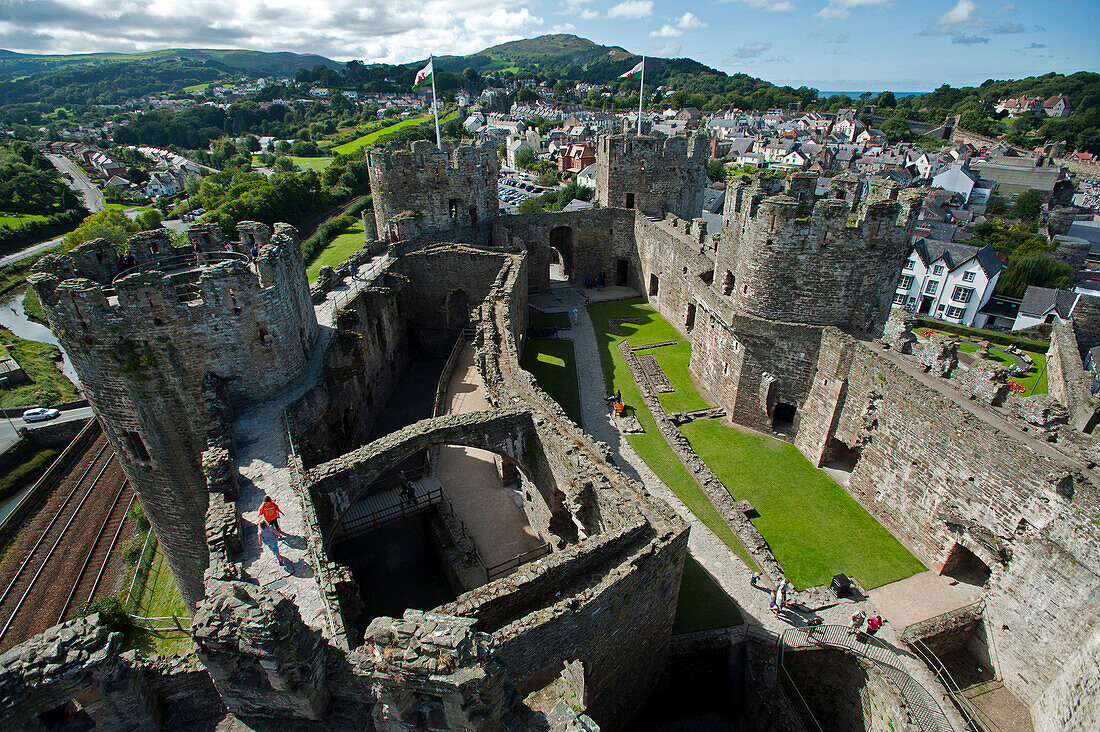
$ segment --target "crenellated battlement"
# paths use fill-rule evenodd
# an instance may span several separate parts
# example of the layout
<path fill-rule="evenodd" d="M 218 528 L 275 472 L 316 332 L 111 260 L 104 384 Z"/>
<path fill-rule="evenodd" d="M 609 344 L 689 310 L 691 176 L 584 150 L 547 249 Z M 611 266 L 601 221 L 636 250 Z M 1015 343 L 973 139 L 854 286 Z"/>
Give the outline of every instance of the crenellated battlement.
<path fill-rule="evenodd" d="M 706 185 L 705 165 L 708 157 L 707 137 L 699 135 L 668 137 L 657 135 L 611 134 L 602 136 L 598 140 L 596 166 L 596 199 L 603 206 L 635 209 L 662 217 L 670 213 L 684 219 L 699 217 L 702 209 L 703 191 Z"/>
<path fill-rule="evenodd" d="M 715 278 L 716 286 L 744 313 L 775 320 L 821 325 L 832 325 L 862 333 L 872 333 L 881 328 L 889 311 L 888 297 L 906 254 L 921 205 L 920 191 L 901 191 L 885 182 L 874 182 L 864 197 L 859 180 L 845 177 L 835 178 L 827 196 L 815 197 L 816 175 L 791 175 L 784 190 L 779 182 L 761 177 L 737 185 L 727 195 L 722 238 L 716 260 L 716 272 L 729 272 Z"/>
<path fill-rule="evenodd" d="M 499 166 L 495 147 L 491 144 L 437 147 L 429 142 L 420 140 L 407 147 L 398 145 L 368 149 L 367 156 L 377 234 L 382 239 L 393 242 L 428 234 L 477 225 L 492 220 L 498 213 L 497 183 Z"/>

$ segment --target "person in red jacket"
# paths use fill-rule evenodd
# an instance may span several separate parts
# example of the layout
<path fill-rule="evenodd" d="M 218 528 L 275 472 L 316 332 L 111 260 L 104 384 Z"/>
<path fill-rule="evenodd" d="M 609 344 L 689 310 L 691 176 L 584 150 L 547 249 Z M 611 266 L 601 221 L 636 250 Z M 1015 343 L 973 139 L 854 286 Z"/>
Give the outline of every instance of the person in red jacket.
<path fill-rule="evenodd" d="M 281 536 L 286 535 L 281 530 L 278 524 L 278 516 L 284 514 L 275 502 L 269 496 L 265 496 L 264 501 L 260 508 L 259 513 L 262 518 Z"/>

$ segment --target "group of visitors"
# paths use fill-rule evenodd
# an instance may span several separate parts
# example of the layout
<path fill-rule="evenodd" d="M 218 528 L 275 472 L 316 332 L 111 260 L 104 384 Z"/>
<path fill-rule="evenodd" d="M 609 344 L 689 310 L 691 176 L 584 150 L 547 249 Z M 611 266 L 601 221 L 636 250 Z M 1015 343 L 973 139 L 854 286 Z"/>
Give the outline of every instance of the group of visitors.
<path fill-rule="evenodd" d="M 863 632 L 873 637 L 883 625 L 885 621 L 877 614 L 868 618 L 865 612 L 861 609 L 852 615 L 850 621 L 847 634 L 859 637 Z M 863 626 L 865 619 L 867 626 L 866 631 L 863 631 Z"/>
<path fill-rule="evenodd" d="M 788 595 L 794 592 L 793 584 L 788 580 L 781 578 L 777 588 L 770 593 L 769 608 L 775 617 L 780 617 L 780 612 L 786 609 L 788 600 Z M 759 573 L 754 573 L 752 581 L 754 588 L 759 578 Z"/>
<path fill-rule="evenodd" d="M 259 525 L 258 537 L 261 545 L 266 545 L 280 562 L 283 558 L 279 549 L 279 538 L 285 538 L 286 534 L 279 528 L 278 517 L 284 514 L 270 496 L 266 496 L 258 512 L 261 518 Z"/>
<path fill-rule="evenodd" d="M 606 283 L 606 274 L 602 269 L 595 278 L 587 278 L 584 283 L 585 289 L 595 289 L 598 291 L 607 286 Z"/>

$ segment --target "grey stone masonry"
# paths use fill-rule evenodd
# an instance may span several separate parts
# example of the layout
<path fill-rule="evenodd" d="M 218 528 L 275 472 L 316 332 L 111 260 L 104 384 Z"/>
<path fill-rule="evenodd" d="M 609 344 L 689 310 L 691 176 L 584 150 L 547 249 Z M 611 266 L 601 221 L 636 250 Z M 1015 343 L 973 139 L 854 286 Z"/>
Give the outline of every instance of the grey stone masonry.
<path fill-rule="evenodd" d="M 705 136 L 673 137 L 614 134 L 600 137 L 597 144 L 596 171 L 596 199 L 601 206 L 631 208 L 663 218 L 668 212 L 689 221 L 701 215 L 703 194 L 706 184 L 707 142 Z"/>
<path fill-rule="evenodd" d="M 497 182 L 499 166 L 495 146 L 490 143 L 480 145 L 438 148 L 429 141 L 412 142 L 411 148 L 395 145 L 385 148 L 371 148 L 366 152 L 378 237 L 389 242 L 400 241 L 464 226 L 475 226 L 495 218 L 498 213 Z"/>

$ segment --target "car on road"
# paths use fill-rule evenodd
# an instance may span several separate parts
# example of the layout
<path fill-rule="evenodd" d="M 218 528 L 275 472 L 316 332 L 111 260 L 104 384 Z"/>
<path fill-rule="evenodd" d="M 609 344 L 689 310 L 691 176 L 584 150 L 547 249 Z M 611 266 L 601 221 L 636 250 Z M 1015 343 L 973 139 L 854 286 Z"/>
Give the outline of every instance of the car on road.
<path fill-rule="evenodd" d="M 25 422 L 32 422 L 49 420 L 60 416 L 60 411 L 56 409 L 52 408 L 34 407 L 23 412 L 22 417 Z"/>

